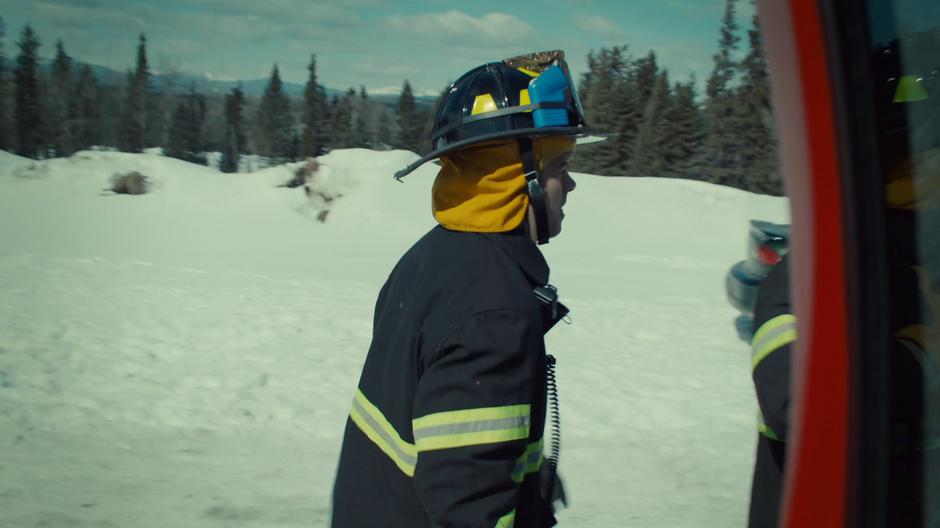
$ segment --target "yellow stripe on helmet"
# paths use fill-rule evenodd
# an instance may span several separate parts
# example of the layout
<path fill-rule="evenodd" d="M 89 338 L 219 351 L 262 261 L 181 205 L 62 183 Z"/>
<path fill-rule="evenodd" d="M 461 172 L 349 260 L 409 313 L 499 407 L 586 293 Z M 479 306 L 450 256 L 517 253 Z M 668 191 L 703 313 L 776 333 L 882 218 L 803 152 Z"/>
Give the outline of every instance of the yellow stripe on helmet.
<path fill-rule="evenodd" d="M 520 106 L 527 105 L 531 104 L 531 101 L 528 89 L 521 89 L 519 97 L 520 103 L 519 101 Z"/>
<path fill-rule="evenodd" d="M 475 97 L 471 115 L 476 115 L 499 110 L 492 95 L 487 93 Z"/>

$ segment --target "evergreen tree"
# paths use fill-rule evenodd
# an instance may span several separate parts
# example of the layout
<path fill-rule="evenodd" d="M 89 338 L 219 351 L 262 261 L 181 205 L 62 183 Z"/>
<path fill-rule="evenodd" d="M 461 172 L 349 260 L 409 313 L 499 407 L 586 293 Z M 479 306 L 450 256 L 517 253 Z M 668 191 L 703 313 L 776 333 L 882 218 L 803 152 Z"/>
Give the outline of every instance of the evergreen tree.
<path fill-rule="evenodd" d="M 17 67 L 15 73 L 15 125 L 17 140 L 16 153 L 22 156 L 38 159 L 43 148 L 43 140 L 44 122 L 41 107 L 40 87 L 37 69 L 38 55 L 38 50 L 41 44 L 39 39 L 29 24 L 22 31 L 18 46 L 21 52 L 17 58 Z"/>
<path fill-rule="evenodd" d="M 575 159 L 575 170 L 607 174 L 622 174 L 630 154 L 637 111 L 632 71 L 624 56 L 627 47 L 615 47 L 609 49 L 603 48 L 596 54 L 590 53 L 587 60 L 592 69 L 584 77 L 580 92 L 586 120 L 591 126 L 601 130 L 622 133 L 605 142 L 586 145 Z"/>
<path fill-rule="evenodd" d="M 738 29 L 735 17 L 735 0 L 727 0 L 720 30 L 719 47 L 718 53 L 713 56 L 714 66 L 713 71 L 707 82 L 706 93 L 710 100 L 717 99 L 728 94 L 730 89 L 730 84 L 734 77 L 736 64 L 732 56 L 740 40 L 736 33 Z"/>
<path fill-rule="evenodd" d="M 646 56 L 636 60 L 634 64 L 637 95 L 637 107 L 645 111 L 648 101 L 657 87 L 657 83 L 660 75 L 655 52 L 650 50 Z"/>
<path fill-rule="evenodd" d="M 9 68 L 3 44 L 5 37 L 5 24 L 3 18 L 0 16 L 0 150 L 12 150 L 14 137 L 10 120 L 12 112 L 11 97 Z"/>
<path fill-rule="evenodd" d="M 167 143 L 168 129 L 164 107 L 164 105 L 170 104 L 171 97 L 164 97 L 157 88 L 150 87 L 147 91 L 147 95 L 145 101 L 145 118 L 144 145 L 154 147 L 160 146 Z"/>
<path fill-rule="evenodd" d="M 124 108 L 121 120 L 119 136 L 120 148 L 126 152 L 142 152 L 145 145 L 145 136 L 147 129 L 148 100 L 150 80 L 150 73 L 146 55 L 146 37 L 142 32 L 139 37 L 136 71 L 129 76 Z"/>
<path fill-rule="evenodd" d="M 330 100 L 324 86 L 320 85 L 317 88 L 318 98 L 320 109 L 320 116 L 319 125 L 317 133 L 317 143 L 319 146 L 319 155 L 326 151 L 326 147 L 330 141 L 329 135 L 330 133 L 330 126 L 332 119 Z"/>
<path fill-rule="evenodd" d="M 707 181 L 726 185 L 741 186 L 740 151 L 739 135 L 741 128 L 737 120 L 735 93 L 730 85 L 736 72 L 736 64 L 732 56 L 740 39 L 736 34 L 738 28 L 735 18 L 735 0 L 727 0 L 720 30 L 719 51 L 713 56 L 714 68 L 706 84 L 705 126 L 706 132 L 699 169 Z"/>
<path fill-rule="evenodd" d="M 206 101 L 205 97 L 197 93 L 194 84 L 187 95 L 178 103 L 171 122 L 171 127 L 166 155 L 175 158 L 204 165 L 206 161 L 204 150 L 202 130 L 206 115 Z"/>
<path fill-rule="evenodd" d="M 159 84 L 149 95 L 148 112 L 147 116 L 149 133 L 149 144 L 165 147 L 169 141 L 169 131 L 173 116 L 182 91 L 180 87 L 181 76 L 178 63 L 164 59 L 160 67 Z"/>
<path fill-rule="evenodd" d="M 256 141 L 258 153 L 263 156 L 267 157 L 276 163 L 283 163 L 296 157 L 293 124 L 293 118 L 288 97 L 283 91 L 283 84 L 280 77 L 278 68 L 275 64 L 267 87 L 256 115 Z"/>
<path fill-rule="evenodd" d="M 220 170 L 226 173 L 238 172 L 240 156 L 244 152 L 246 140 L 243 129 L 243 114 L 245 103 L 244 95 L 239 84 L 231 92 L 225 96 L 224 110 L 225 122 L 225 133 Z"/>
<path fill-rule="evenodd" d="M 142 84 L 147 85 L 150 81 L 151 72 L 150 72 L 146 49 L 146 37 L 144 33 L 140 33 L 139 38 L 137 53 L 136 70 L 135 74 L 143 80 Z"/>
<path fill-rule="evenodd" d="M 102 128 L 104 128 L 99 109 L 99 88 L 90 66 L 84 65 L 81 70 L 76 81 L 73 86 L 73 92 L 70 98 L 70 106 L 69 110 L 70 120 L 73 124 L 73 133 L 72 137 L 74 148 L 78 150 L 84 150 L 101 143 L 103 138 Z"/>
<path fill-rule="evenodd" d="M 296 127 L 292 127 L 290 141 L 290 145 L 289 150 L 291 158 L 288 159 L 295 161 L 297 160 L 299 149 L 300 149 L 301 139 L 300 135 L 297 130 Z"/>
<path fill-rule="evenodd" d="M 94 95 L 93 107 L 97 120 L 100 125 L 99 131 L 100 140 L 93 144 L 110 147 L 120 148 L 122 126 L 124 115 L 122 108 L 126 100 L 126 90 L 122 85 L 97 83 Z M 116 109 L 116 111 L 102 112 L 102 108 Z"/>
<path fill-rule="evenodd" d="M 367 141 L 368 147 L 374 149 L 378 138 L 376 137 L 379 117 L 379 114 L 386 108 L 384 104 L 380 102 L 372 100 L 367 93 L 365 86 L 360 86 L 359 96 L 359 100 L 363 114 L 365 124 L 367 128 Z"/>
<path fill-rule="evenodd" d="M 771 107 L 769 80 L 757 15 L 752 18 L 752 28 L 748 31 L 749 51 L 741 65 L 741 83 L 737 91 L 736 121 L 741 124 L 740 139 L 741 143 L 740 164 L 742 172 L 746 177 L 743 182 L 744 187 L 754 191 L 778 195 L 783 194 L 783 184 L 777 157 L 777 145 Z"/>
<path fill-rule="evenodd" d="M 661 153 L 664 159 L 665 176 L 699 179 L 700 175 L 695 174 L 695 161 L 701 146 L 703 127 L 701 110 L 696 100 L 695 79 L 693 75 L 686 83 L 675 83 L 673 94 L 669 104 L 664 113 Z"/>
<path fill-rule="evenodd" d="M 369 117 L 369 100 L 364 86 L 360 86 L 359 96 L 353 107 L 353 121 L 351 141 L 349 146 L 357 148 L 371 148 L 373 141 Z"/>
<path fill-rule="evenodd" d="M 323 153 L 325 135 L 324 130 L 326 123 L 326 97 L 322 86 L 318 85 L 316 70 L 316 55 L 311 55 L 311 60 L 308 69 L 310 73 L 304 90 L 303 119 L 304 127 L 300 147 L 300 157 L 315 157 Z"/>
<path fill-rule="evenodd" d="M 353 110 L 352 106 L 355 92 L 351 87 L 343 97 L 334 96 L 331 107 L 332 107 L 330 127 L 330 139 L 329 144 L 331 149 L 337 149 L 348 148 L 352 146 L 353 136 Z"/>
<path fill-rule="evenodd" d="M 612 131 L 616 134 L 613 138 L 612 153 L 608 158 L 606 173 L 612 174 L 631 175 L 630 171 L 635 165 L 632 159 L 636 152 L 636 142 L 643 122 L 648 100 L 656 81 L 656 67 L 655 58 L 650 62 L 651 51 L 649 56 L 626 64 L 615 86 L 614 97 L 614 104 L 610 111 L 613 112 Z M 641 66 L 645 73 L 651 63 L 653 76 L 640 75 Z"/>
<path fill-rule="evenodd" d="M 429 153 L 433 150 L 433 146 L 431 138 L 434 126 L 434 121 L 450 89 L 449 84 L 442 89 L 430 110 L 423 119 L 424 125 L 421 135 L 420 148 L 419 153 L 423 155 Z"/>
<path fill-rule="evenodd" d="M 70 155 L 75 151 L 74 142 L 74 123 L 69 112 L 72 106 L 71 98 L 73 93 L 71 69 L 72 60 L 65 51 L 61 39 L 56 42 L 56 55 L 52 65 L 52 79 L 49 96 L 47 113 L 49 117 L 47 129 L 47 138 L 56 156 L 64 157 Z"/>
<path fill-rule="evenodd" d="M 653 87 L 646 98 L 642 121 L 638 128 L 636 139 L 633 145 L 633 154 L 631 158 L 628 173 L 635 176 L 665 176 L 667 163 L 665 157 L 668 126 L 666 115 L 670 101 L 670 90 L 667 72 L 663 71 L 654 78 Z"/>
<path fill-rule="evenodd" d="M 593 126 L 607 130 L 616 128 L 617 121 L 615 109 L 618 85 L 623 80 L 626 66 L 623 55 L 625 48 L 615 47 L 610 49 L 604 48 L 590 61 L 594 66 L 590 76 L 589 88 L 582 87 L 582 103 L 588 120 Z"/>
<path fill-rule="evenodd" d="M 593 50 L 590 50 L 586 58 L 587 64 L 587 71 L 582 74 L 582 78 L 578 87 L 578 91 L 582 106 L 586 108 L 588 97 L 591 92 L 594 85 L 596 72 L 599 72 L 597 61 Z"/>
<path fill-rule="evenodd" d="M 394 140 L 394 135 L 392 129 L 392 121 L 389 115 L 389 111 L 383 107 L 379 109 L 379 114 L 376 129 L 376 143 L 379 150 L 386 150 L 392 148 Z"/>
<path fill-rule="evenodd" d="M 589 51 L 587 58 L 588 70 L 583 76 L 578 90 L 586 120 L 590 125 L 598 129 L 603 130 L 602 122 L 612 102 L 613 92 L 613 83 L 610 71 L 605 61 L 607 50 L 604 48 L 596 54 L 593 50 Z M 584 172 L 598 173 L 602 172 L 601 154 L 611 148 L 610 145 L 588 144 L 579 148 L 578 156 L 574 157 L 571 164 L 572 169 Z"/>
<path fill-rule="evenodd" d="M 421 149 L 421 138 L 423 127 L 423 123 L 417 109 L 415 100 L 410 83 L 406 80 L 403 87 L 397 107 L 399 130 L 396 147 L 402 149 L 418 153 Z"/>
<path fill-rule="evenodd" d="M 230 94 L 225 93 L 219 94 L 208 93 L 204 94 L 206 101 L 206 117 L 202 129 L 202 140 L 203 150 L 207 152 L 218 152 L 222 155 L 226 149 L 226 144 L 227 128 L 225 112 L 226 97 Z M 221 166 L 221 155 L 220 158 L 218 168 Z M 239 138 L 234 137 L 235 141 Z"/>
<path fill-rule="evenodd" d="M 416 110 L 418 118 L 417 140 L 419 150 L 416 152 L 422 155 L 430 153 L 431 143 L 430 136 L 433 128 L 434 110 L 433 106 L 416 106 Z"/>
<path fill-rule="evenodd" d="M 147 75 L 141 75 L 144 115 L 144 124 L 143 145 L 152 147 L 166 144 L 167 127 L 166 116 L 170 108 L 164 109 L 164 105 L 169 103 L 154 86 L 152 80 L 152 75 L 149 69 L 146 54 L 146 37 L 142 34 L 139 48 L 138 71 L 143 69 Z"/>

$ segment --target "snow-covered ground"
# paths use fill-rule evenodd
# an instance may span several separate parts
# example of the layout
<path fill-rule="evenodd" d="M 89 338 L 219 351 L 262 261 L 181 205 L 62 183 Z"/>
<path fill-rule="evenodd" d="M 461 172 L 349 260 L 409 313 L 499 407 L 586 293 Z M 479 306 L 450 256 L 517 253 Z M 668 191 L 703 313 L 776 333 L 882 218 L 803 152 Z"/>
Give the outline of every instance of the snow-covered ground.
<path fill-rule="evenodd" d="M 33 162 L 0 151 L 0 527 L 246 528 L 327 526 L 330 493 L 344 422 L 370 338 L 372 307 L 379 288 L 402 252 L 433 225 L 428 192 L 436 169 L 428 165 L 398 184 L 390 175 L 415 157 L 401 150 L 381 153 L 353 149 L 326 155 L 314 185 L 341 195 L 324 223 L 316 221 L 322 204 L 298 189 L 279 188 L 297 165 L 232 176 L 156 155 L 82 151 L 70 158 Z M 735 312 L 724 298 L 724 273 L 745 254 L 749 218 L 787 221 L 787 201 L 697 182 L 650 178 L 606 178 L 575 174 L 578 186 L 567 202 L 564 233 L 544 248 L 563 301 L 572 309 L 572 325 L 558 325 L 548 336 L 548 349 L 557 356 L 563 427 L 561 469 L 572 504 L 558 516 L 562 527 L 727 527 L 744 525 L 755 437 L 756 405 L 750 380 L 748 347 L 735 334 Z M 104 193 L 112 175 L 136 170 L 148 176 L 156 188 L 143 197 Z"/>

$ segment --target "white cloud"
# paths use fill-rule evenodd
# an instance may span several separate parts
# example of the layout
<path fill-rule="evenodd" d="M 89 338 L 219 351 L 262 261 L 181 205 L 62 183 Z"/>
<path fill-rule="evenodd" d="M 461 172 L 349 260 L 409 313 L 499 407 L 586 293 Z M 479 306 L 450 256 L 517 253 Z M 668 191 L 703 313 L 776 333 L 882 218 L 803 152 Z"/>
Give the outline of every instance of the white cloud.
<path fill-rule="evenodd" d="M 402 61 L 390 61 L 386 58 L 381 57 L 373 54 L 362 56 L 357 56 L 355 61 L 347 63 L 349 70 L 358 74 L 379 74 L 385 77 L 405 79 L 422 71 L 421 67 L 411 64 L 407 64 Z M 401 86 L 398 87 L 400 92 Z"/>
<path fill-rule="evenodd" d="M 390 85 L 388 86 L 383 86 L 372 88 L 367 88 L 367 93 L 370 95 L 400 95 L 404 86 L 400 85 Z M 428 97 L 432 96 L 437 97 L 439 93 L 432 90 L 422 89 L 412 86 L 413 95 L 423 97 L 428 96 Z"/>
<path fill-rule="evenodd" d="M 598 37 L 610 39 L 617 39 L 625 37 L 624 31 L 605 17 L 597 15 L 577 15 L 575 18 L 575 23 L 577 27 L 586 32 Z"/>
<path fill-rule="evenodd" d="M 212 38 L 223 32 L 238 39 L 255 36 L 275 36 L 287 33 L 298 34 L 304 38 L 322 34 L 341 34 L 362 25 L 361 16 L 348 6 L 305 0 L 269 0 L 262 2 L 251 0 L 169 0 L 160 6 L 142 2 L 131 2 L 118 6 L 87 0 L 80 2 L 57 0 L 37 0 L 31 4 L 30 10 L 36 17 L 61 26 L 87 24 L 107 31 L 129 26 L 135 30 L 145 30 L 149 33 L 176 32 L 180 30 L 199 31 L 198 35 Z"/>
<path fill-rule="evenodd" d="M 385 4 L 384 0 L 344 0 L 340 2 L 333 0 L 265 0 L 261 1 L 255 0 L 166 0 L 170 3 L 184 5 L 207 6 L 219 6 L 228 9 L 234 9 L 252 11 L 261 11 L 278 12 L 285 15 L 302 11 L 309 8 L 330 8 L 339 9 L 373 7 L 381 7 Z"/>
<path fill-rule="evenodd" d="M 700 0 L 657 0 L 660 4 L 685 15 L 700 15 L 721 13 L 724 7 L 723 3 L 715 2 L 703 2 Z M 735 5 L 739 10 L 743 3 L 739 2 Z"/>
<path fill-rule="evenodd" d="M 524 21 L 514 16 L 496 12 L 477 17 L 455 10 L 437 14 L 431 13 L 407 16 L 397 15 L 388 17 L 385 22 L 387 27 L 400 34 L 442 42 L 461 42 L 469 44 L 478 43 L 482 45 L 491 45 L 506 44 L 530 38 L 535 34 L 534 28 Z"/>
<path fill-rule="evenodd" d="M 348 1 L 342 4 L 324 1 L 298 0 L 266 0 L 262 1 L 252 0 L 171 0 L 171 4 L 197 6 L 208 10 L 214 14 L 232 14 L 256 16 L 263 17 L 273 21 L 293 20 L 323 27 L 330 26 L 353 27 L 358 25 L 361 20 Z M 355 4 L 361 5 L 362 1 Z"/>
<path fill-rule="evenodd" d="M 385 86 L 370 88 L 367 90 L 370 95 L 397 95 L 401 93 L 403 86 L 391 85 L 393 86 Z"/>
<path fill-rule="evenodd" d="M 66 24 L 70 23 L 74 25 L 81 24 L 110 27 L 129 27 L 137 28 L 143 25 L 144 21 L 139 12 L 130 9 L 122 10 L 102 8 L 99 4 L 78 3 L 74 5 L 52 1 L 38 1 L 29 5 L 27 15 L 49 22 Z"/>

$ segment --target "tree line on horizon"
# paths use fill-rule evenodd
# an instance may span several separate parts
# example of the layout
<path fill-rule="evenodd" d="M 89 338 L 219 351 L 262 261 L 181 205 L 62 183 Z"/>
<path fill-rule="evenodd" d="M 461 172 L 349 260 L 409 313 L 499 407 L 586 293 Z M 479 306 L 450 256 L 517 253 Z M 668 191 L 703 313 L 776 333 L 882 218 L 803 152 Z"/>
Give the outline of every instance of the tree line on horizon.
<path fill-rule="evenodd" d="M 208 152 L 221 152 L 220 171 L 237 172 L 243 155 L 254 154 L 274 164 L 315 157 L 337 148 L 404 149 L 419 153 L 429 152 L 433 108 L 419 106 L 406 79 L 396 105 L 371 99 L 363 86 L 330 98 L 317 78 L 316 55 L 311 55 L 303 97 L 287 96 L 276 64 L 261 98 L 247 97 L 239 85 L 226 94 L 199 94 L 193 85 L 184 90 L 173 73 L 162 75 L 158 86 L 148 64 L 146 36 L 139 35 L 136 66 L 119 84 L 99 83 L 88 64 L 80 64 L 67 54 L 60 39 L 48 72 L 39 67 L 39 38 L 29 24 L 21 31 L 14 68 L 9 67 L 3 47 L 4 27 L 0 17 L 0 148 L 34 159 L 66 156 L 93 147 L 115 148 L 125 152 L 142 152 L 145 148 L 161 147 L 164 155 L 206 165 Z M 661 176 L 701 180 L 774 195 L 782 194 L 767 74 L 756 17 L 748 33 L 749 51 L 742 61 L 733 58 L 740 39 L 735 18 L 735 0 L 727 0 L 713 70 L 707 81 L 704 101 L 698 97 L 695 79 L 671 83 L 667 70 L 659 68 L 654 50 L 639 58 L 632 57 L 625 45 L 589 52 L 587 72 L 581 77 L 579 91 L 589 125 L 615 134 L 608 141 L 580 146 L 572 170 L 615 176 Z"/>
<path fill-rule="evenodd" d="M 417 104 L 410 85 L 406 80 L 395 108 L 369 98 L 364 86 L 330 98 L 316 77 L 316 56 L 311 56 L 308 79 L 302 99 L 290 98 L 284 91 L 278 67 L 274 65 L 264 94 L 259 98 L 247 97 L 239 85 L 223 95 L 198 93 L 193 85 L 183 90 L 175 73 L 161 75 L 159 87 L 148 63 L 146 35 L 140 34 L 135 69 L 128 71 L 123 84 L 99 83 L 89 65 L 79 63 L 67 54 L 61 39 L 56 44 L 56 53 L 46 72 L 39 65 L 40 39 L 30 25 L 24 26 L 17 44 L 20 51 L 13 68 L 9 68 L 3 47 L 4 27 L 0 17 L 0 148 L 33 159 L 64 157 L 92 147 L 114 148 L 128 153 L 142 152 L 145 148 L 160 147 L 165 155 L 205 165 L 208 152 L 221 152 L 220 170 L 236 173 L 242 155 L 253 154 L 265 158 L 270 165 L 317 156 L 335 148 L 363 148 L 420 150 L 431 112 Z"/>
<path fill-rule="evenodd" d="M 588 55 L 588 70 L 581 79 L 579 90 L 587 121 L 591 127 L 614 134 L 605 142 L 582 145 L 573 161 L 573 170 L 607 175 L 672 177 L 705 181 L 778 196 L 783 194 L 783 183 L 779 168 L 776 134 L 770 100 L 769 76 L 756 14 L 747 32 L 748 50 L 742 61 L 734 59 L 740 40 L 735 13 L 735 0 L 726 0 L 720 31 L 718 52 L 713 56 L 714 67 L 705 84 L 705 99 L 700 104 L 694 76 L 683 82 L 671 82 L 667 70 L 659 68 L 654 50 L 639 58 L 630 57 L 627 46 L 604 48 Z"/>

